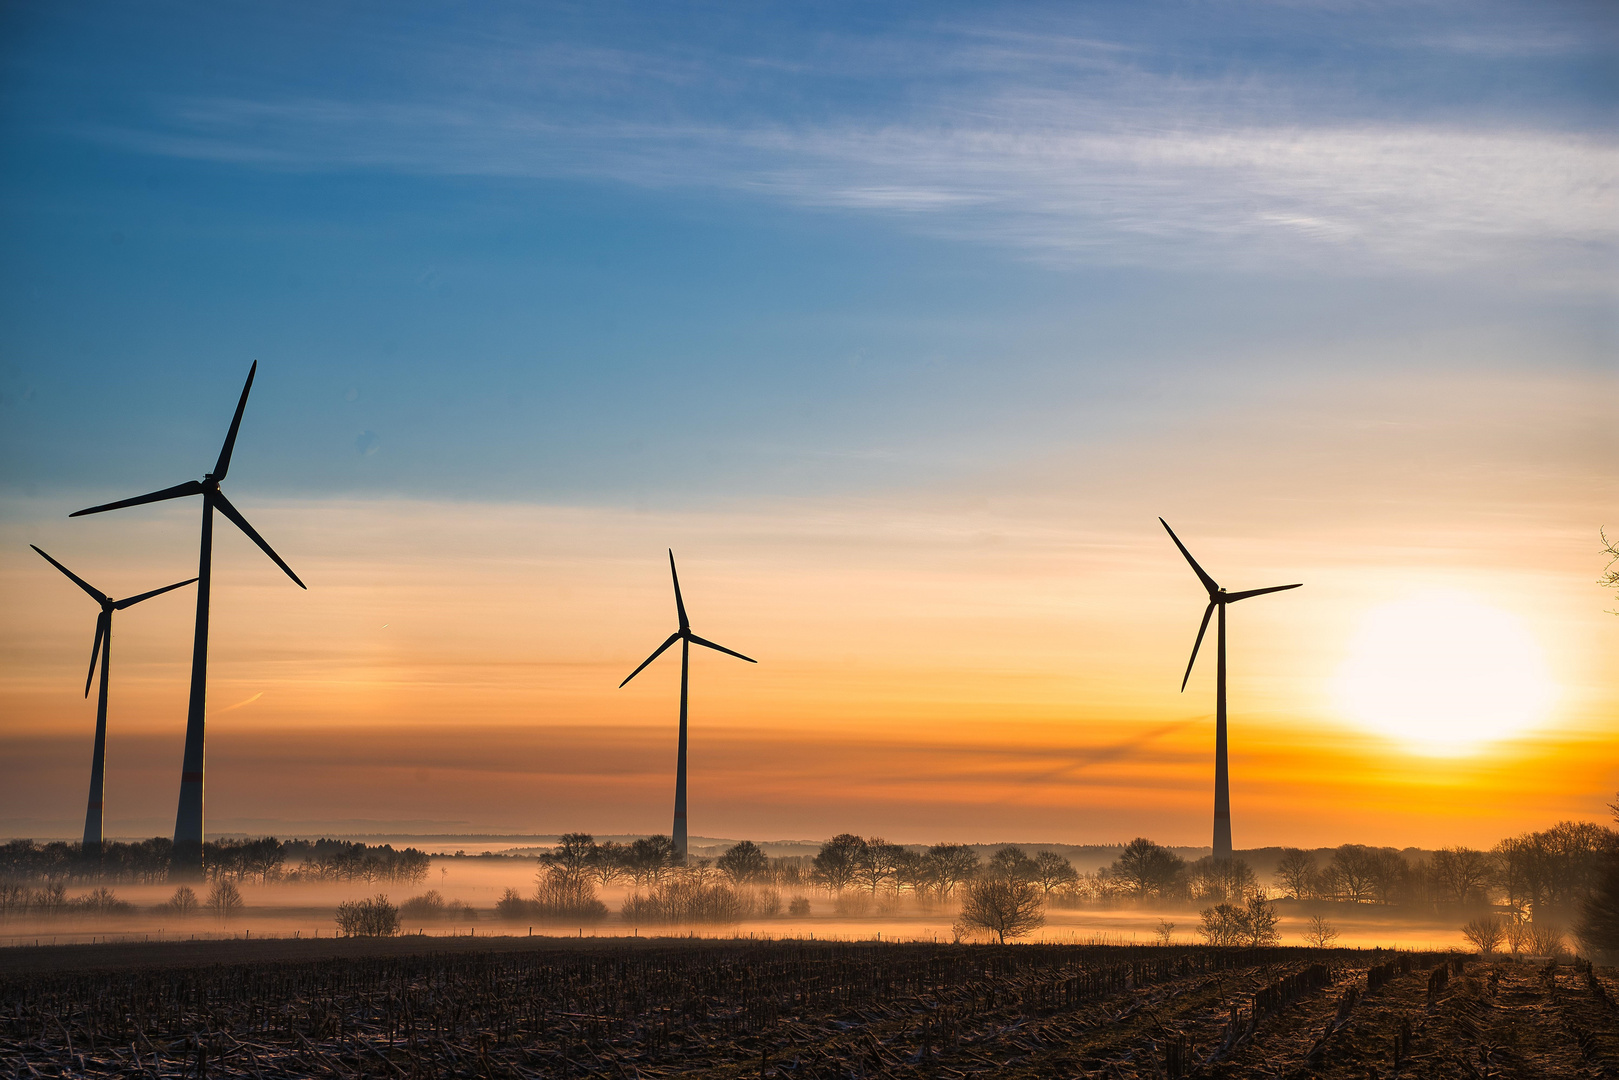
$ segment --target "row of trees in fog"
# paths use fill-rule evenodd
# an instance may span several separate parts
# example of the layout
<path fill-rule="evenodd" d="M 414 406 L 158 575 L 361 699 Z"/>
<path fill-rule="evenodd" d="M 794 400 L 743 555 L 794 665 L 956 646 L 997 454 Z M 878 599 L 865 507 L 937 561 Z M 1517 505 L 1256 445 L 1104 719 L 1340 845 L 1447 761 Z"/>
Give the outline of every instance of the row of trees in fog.
<path fill-rule="evenodd" d="M 361 881 L 367 883 L 419 884 L 427 876 L 430 860 L 425 851 L 331 839 L 282 841 L 272 837 L 211 841 L 204 844 L 204 865 L 208 879 L 264 883 L 276 881 Z M 0 880 L 12 882 L 55 882 L 158 883 L 167 880 L 173 844 L 168 837 L 132 842 L 104 841 L 99 857 L 84 859 L 80 843 L 59 841 L 39 844 L 29 840 L 14 840 L 0 845 Z"/>

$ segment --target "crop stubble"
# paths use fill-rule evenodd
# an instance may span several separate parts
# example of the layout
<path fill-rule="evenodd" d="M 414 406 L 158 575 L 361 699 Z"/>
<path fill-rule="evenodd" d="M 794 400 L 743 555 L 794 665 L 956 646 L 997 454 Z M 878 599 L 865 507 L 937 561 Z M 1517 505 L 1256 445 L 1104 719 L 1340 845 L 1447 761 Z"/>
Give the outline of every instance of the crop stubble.
<path fill-rule="evenodd" d="M 219 943 L 206 947 L 17 950 L 0 971 L 0 1064 L 14 1075 L 213 1077 L 868 1076 L 958 1077 L 988 1072 L 1010 1077 L 1096 1076 L 1543 1077 L 1614 1076 L 1619 1054 L 1613 972 L 1425 954 L 1046 945 L 992 946 L 742 941 L 502 939 L 460 946 L 426 940 L 325 944 L 324 949 L 352 955 L 311 955 L 310 943 Z"/>

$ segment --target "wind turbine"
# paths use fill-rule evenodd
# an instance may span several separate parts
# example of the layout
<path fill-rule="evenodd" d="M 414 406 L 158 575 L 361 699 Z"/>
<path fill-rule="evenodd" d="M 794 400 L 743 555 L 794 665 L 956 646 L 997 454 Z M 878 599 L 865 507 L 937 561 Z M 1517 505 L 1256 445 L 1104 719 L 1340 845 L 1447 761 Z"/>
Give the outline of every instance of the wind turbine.
<path fill-rule="evenodd" d="M 204 736 L 213 517 L 216 508 L 260 547 L 301 588 L 308 588 L 230 502 L 220 488 L 220 482 L 226 477 L 240 424 L 257 368 L 254 360 L 215 467 L 199 481 L 191 480 L 159 491 L 77 511 L 73 517 L 201 494 L 203 501 L 194 647 L 185 745 L 170 874 L 175 881 L 201 878 L 204 831 Z"/>
<path fill-rule="evenodd" d="M 1211 616 L 1217 608 L 1219 613 L 1217 637 L 1217 690 L 1215 796 L 1213 853 L 1215 860 L 1230 860 L 1233 853 L 1231 833 L 1227 755 L 1226 639 L 1226 607 L 1231 603 L 1261 595 L 1298 588 L 1301 583 L 1228 593 L 1203 570 L 1165 521 L 1160 517 L 1161 522 L 1207 591 L 1209 599 L 1183 680 L 1182 693 L 1185 688 Z"/>
<path fill-rule="evenodd" d="M 688 712 L 689 652 L 690 644 L 698 644 L 752 663 L 757 661 L 693 634 L 682 599 L 673 555 L 670 549 L 669 557 L 678 617 L 678 629 L 620 684 L 620 689 L 677 641 L 681 642 L 682 660 L 676 785 L 672 837 L 680 862 L 684 864 L 687 854 L 687 806 L 686 795 Z"/>
<path fill-rule="evenodd" d="M 82 852 L 87 856 L 99 854 L 103 838 L 104 776 L 105 744 L 112 621 L 112 613 L 198 580 L 193 578 L 121 600 L 114 600 L 90 585 L 36 545 L 29 545 L 101 605 L 84 693 L 87 698 L 100 654 L 101 671 L 90 787 L 82 847 Z"/>

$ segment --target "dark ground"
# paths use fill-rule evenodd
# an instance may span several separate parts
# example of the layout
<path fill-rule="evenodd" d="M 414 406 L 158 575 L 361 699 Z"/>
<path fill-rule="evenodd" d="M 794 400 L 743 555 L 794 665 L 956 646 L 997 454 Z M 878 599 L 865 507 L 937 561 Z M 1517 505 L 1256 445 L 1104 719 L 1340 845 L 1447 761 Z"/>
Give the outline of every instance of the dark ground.
<path fill-rule="evenodd" d="M 301 1077 L 665 1077 L 957 1077 L 987 1073 L 1011 1077 L 1594 1077 L 1619 1075 L 1619 987 L 1614 970 L 1383 952 L 1031 945 L 1005 947 L 649 939 L 403 939 L 121 944 L 0 950 L 0 1074 L 24 1076 Z"/>

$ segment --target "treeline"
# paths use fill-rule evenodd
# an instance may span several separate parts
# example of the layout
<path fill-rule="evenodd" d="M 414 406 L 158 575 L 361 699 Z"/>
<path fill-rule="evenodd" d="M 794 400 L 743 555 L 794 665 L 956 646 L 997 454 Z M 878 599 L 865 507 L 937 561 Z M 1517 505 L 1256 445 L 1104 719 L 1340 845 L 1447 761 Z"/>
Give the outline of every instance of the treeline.
<path fill-rule="evenodd" d="M 396 850 L 388 844 L 371 846 L 360 842 L 329 839 L 281 841 L 273 837 L 212 841 L 204 844 L 204 869 L 208 880 L 242 882 L 355 881 L 418 884 L 426 878 L 430 860 L 426 853 L 414 848 Z M 173 844 L 167 837 L 133 842 L 104 841 L 98 854 L 85 855 L 80 843 L 59 841 L 39 844 L 29 840 L 13 840 L 0 846 L 0 881 L 11 883 L 157 883 L 167 879 Z"/>

